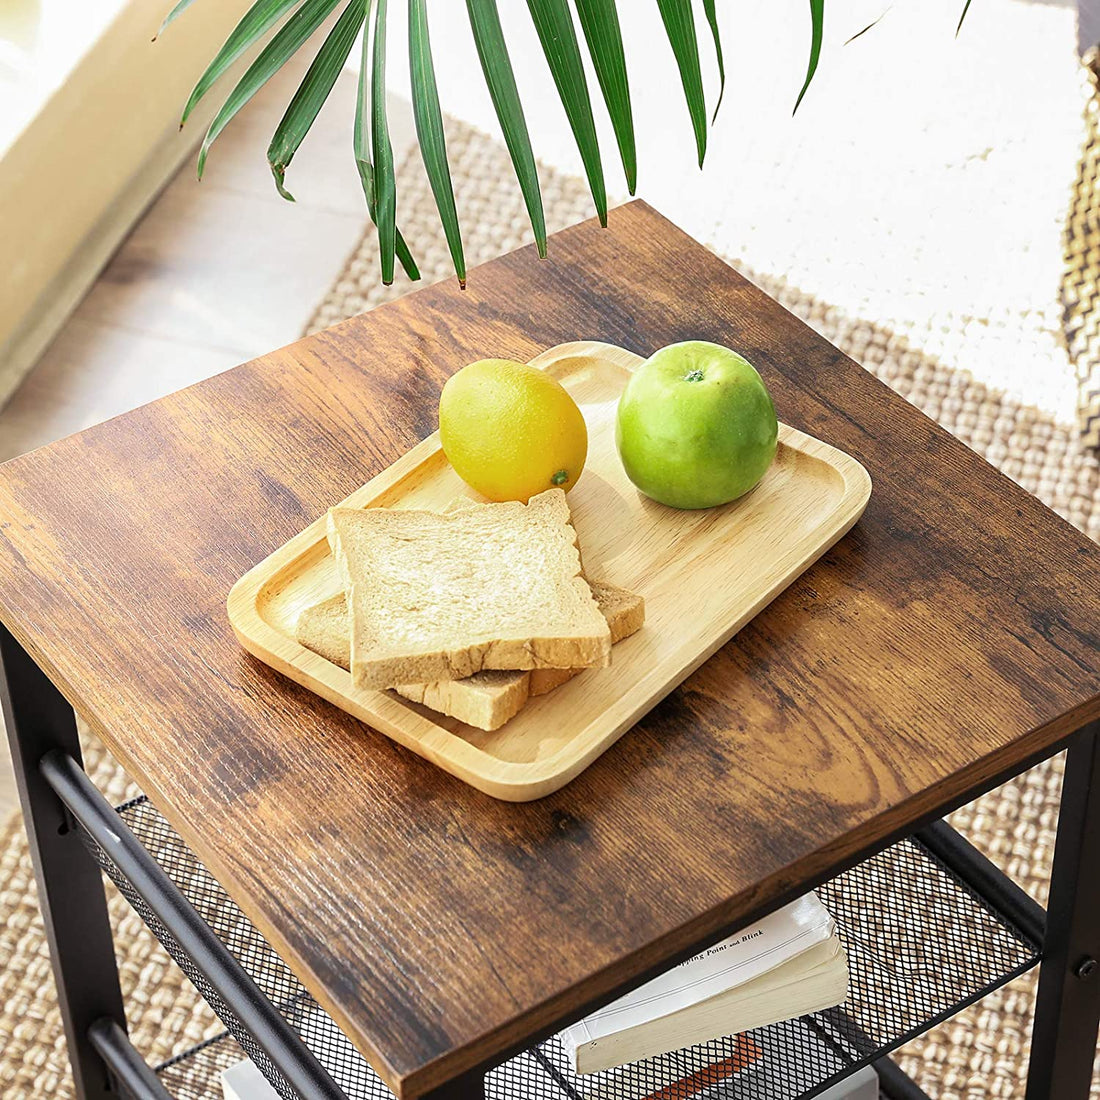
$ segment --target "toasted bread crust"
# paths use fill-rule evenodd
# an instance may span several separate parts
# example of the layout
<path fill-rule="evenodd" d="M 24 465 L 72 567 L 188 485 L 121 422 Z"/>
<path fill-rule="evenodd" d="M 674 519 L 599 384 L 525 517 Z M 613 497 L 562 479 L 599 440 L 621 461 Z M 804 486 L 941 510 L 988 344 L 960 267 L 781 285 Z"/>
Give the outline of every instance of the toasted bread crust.
<path fill-rule="evenodd" d="M 581 669 L 542 669 L 530 671 L 484 671 L 460 680 L 398 685 L 394 690 L 404 697 L 478 728 L 490 731 L 497 729 L 521 709 L 530 695 L 544 694 L 576 675 Z M 300 643 L 335 664 L 347 669 L 350 663 L 350 632 L 346 599 L 342 593 L 304 610 L 296 623 L 296 637 Z M 590 586 L 601 612 L 607 620 L 612 639 L 616 642 L 636 632 L 644 621 L 644 600 L 639 596 L 605 582 L 591 581 Z"/>
<path fill-rule="evenodd" d="M 564 493 L 554 489 L 532 498 L 526 506 L 517 502 L 473 506 L 446 514 L 393 509 L 333 509 L 329 514 L 329 540 L 341 575 L 351 616 L 351 671 L 357 688 L 462 679 L 483 670 L 601 667 L 610 663 L 611 633 L 580 571 L 580 559 Z"/>
<path fill-rule="evenodd" d="M 645 622 L 645 602 L 641 596 L 603 581 L 589 580 L 589 585 L 601 612 L 608 621 L 613 644 L 637 632 Z M 529 695 L 534 696 L 546 694 L 585 670 L 578 668 L 568 669 L 537 669 L 530 672 Z"/>

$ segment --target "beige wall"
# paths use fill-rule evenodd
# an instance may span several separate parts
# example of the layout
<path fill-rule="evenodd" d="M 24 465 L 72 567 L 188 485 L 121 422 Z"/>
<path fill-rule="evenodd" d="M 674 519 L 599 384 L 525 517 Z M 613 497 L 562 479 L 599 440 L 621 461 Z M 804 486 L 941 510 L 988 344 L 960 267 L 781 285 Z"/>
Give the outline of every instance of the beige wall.
<path fill-rule="evenodd" d="M 0 241 L 4 250 L 0 271 L 0 403 L 29 367 L 148 201 L 194 145 L 232 81 L 228 77 L 193 114 L 183 134 L 178 132 L 179 113 L 195 80 L 251 0 L 204 0 L 193 5 L 156 43 L 151 41 L 171 0 L 128 0 L 109 26 L 0 158 Z"/>

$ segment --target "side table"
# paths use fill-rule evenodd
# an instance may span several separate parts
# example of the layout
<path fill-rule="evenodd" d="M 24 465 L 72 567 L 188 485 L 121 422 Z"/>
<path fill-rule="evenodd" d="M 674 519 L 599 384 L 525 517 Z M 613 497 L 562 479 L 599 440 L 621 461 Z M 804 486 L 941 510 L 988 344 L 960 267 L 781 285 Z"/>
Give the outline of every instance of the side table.
<path fill-rule="evenodd" d="M 153 1070 L 128 1041 L 99 873 L 106 869 L 286 1099 L 506 1097 L 687 1097 L 728 1080 L 740 1097 L 808 1098 L 874 1060 L 892 1097 L 923 1096 L 884 1056 L 897 1045 L 1042 960 L 1027 1100 L 1085 1100 L 1100 1016 L 1098 753 L 1100 686 L 1098 548 L 640 201 L 614 211 L 610 231 L 589 222 L 556 235 L 546 262 L 528 247 L 471 272 L 468 291 L 436 285 L 0 467 L 0 638 L 4 706 L 80 1100 L 199 1098 L 186 1068 L 233 1055 L 227 1038 Z M 706 338 L 740 348 L 764 373 L 783 418 L 857 456 L 876 482 L 870 506 L 855 529 L 573 783 L 535 804 L 497 803 L 421 760 L 242 653 L 225 619 L 224 597 L 237 576 L 432 430 L 440 385 L 463 363 L 489 354 L 526 359 L 543 347 L 578 338 L 606 340 L 643 353 L 679 339 Z M 735 1074 L 732 1040 L 645 1062 L 594 1082 L 571 1075 L 553 1036 L 568 1023 L 813 887 L 833 909 L 853 959 L 852 994 L 844 1007 L 752 1033 L 764 1055 L 752 1073 Z M 1045 912 L 944 823 L 942 815 L 1064 748 L 1069 750 L 1049 909 Z M 115 811 L 82 772 L 73 706 L 148 795 Z"/>

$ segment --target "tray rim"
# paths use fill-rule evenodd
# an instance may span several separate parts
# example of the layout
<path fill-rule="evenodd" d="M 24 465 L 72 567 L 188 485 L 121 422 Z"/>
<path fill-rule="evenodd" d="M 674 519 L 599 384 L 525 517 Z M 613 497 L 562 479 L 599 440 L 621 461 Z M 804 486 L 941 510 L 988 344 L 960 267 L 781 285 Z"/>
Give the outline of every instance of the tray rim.
<path fill-rule="evenodd" d="M 671 686 L 648 699 L 641 710 L 613 722 L 609 731 L 578 754 L 566 743 L 555 754 L 537 762 L 503 761 L 426 717 L 407 702 L 384 691 L 364 690 L 356 692 L 362 703 L 331 681 L 349 674 L 275 628 L 258 611 L 259 600 L 285 569 L 326 540 L 326 512 L 243 574 L 231 588 L 227 598 L 227 615 L 237 640 L 250 655 L 378 731 L 484 793 L 505 801 L 522 802 L 544 797 L 566 785 L 619 739 L 629 728 L 696 669 L 849 531 L 865 510 L 873 486 L 867 470 L 853 456 L 784 423 L 779 424 L 780 442 L 825 463 L 842 478 L 843 489 L 828 523 L 802 537 L 804 542 L 819 530 L 825 535 L 742 616 L 671 677 Z M 363 507 L 392 490 L 442 450 L 437 430 L 332 507 Z M 599 358 L 632 371 L 645 359 L 626 349 L 600 341 L 572 341 L 548 348 L 531 359 L 530 363 L 553 374 L 571 359 Z M 469 765 L 462 756 L 491 760 L 494 776 L 486 776 Z M 557 763 L 564 755 L 570 759 L 563 767 Z"/>

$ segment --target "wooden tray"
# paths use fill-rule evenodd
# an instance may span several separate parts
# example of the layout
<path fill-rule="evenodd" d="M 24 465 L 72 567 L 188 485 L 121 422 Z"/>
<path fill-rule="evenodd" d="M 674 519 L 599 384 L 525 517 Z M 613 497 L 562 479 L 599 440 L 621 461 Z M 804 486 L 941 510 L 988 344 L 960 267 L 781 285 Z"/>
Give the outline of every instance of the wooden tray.
<path fill-rule="evenodd" d="M 385 692 L 353 689 L 349 673 L 301 646 L 293 637 L 296 618 L 305 607 L 334 595 L 340 588 L 322 517 L 238 580 L 228 599 L 229 619 L 242 645 L 259 659 L 482 791 L 508 801 L 531 801 L 567 784 L 849 530 L 865 509 L 872 485 L 865 469 L 849 455 L 782 424 L 777 459 L 758 487 L 739 501 L 719 509 L 680 512 L 643 498 L 626 478 L 614 445 L 614 424 L 617 401 L 628 377 L 643 359 L 606 343 L 578 342 L 551 348 L 531 361 L 560 380 L 583 409 L 590 436 L 586 469 L 569 498 L 588 574 L 643 594 L 647 604 L 644 629 L 614 646 L 612 667 L 586 671 L 550 693 L 530 700 L 520 713 L 495 732 L 481 731 Z M 457 496 L 474 494 L 451 469 L 434 433 L 340 504 L 346 507 L 416 507 L 438 510 Z"/>

